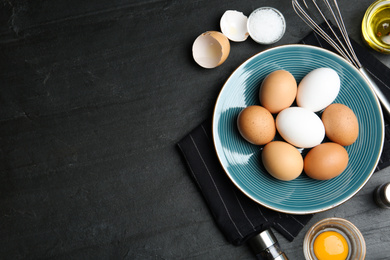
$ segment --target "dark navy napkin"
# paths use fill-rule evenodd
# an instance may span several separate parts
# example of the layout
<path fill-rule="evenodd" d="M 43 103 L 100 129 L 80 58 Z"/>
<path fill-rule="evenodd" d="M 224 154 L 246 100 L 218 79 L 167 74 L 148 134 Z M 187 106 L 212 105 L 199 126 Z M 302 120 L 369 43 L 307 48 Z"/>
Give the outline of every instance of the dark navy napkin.
<path fill-rule="evenodd" d="M 313 215 L 293 215 L 276 212 L 260 205 L 256 203 L 241 192 L 230 180 L 222 168 L 217 157 L 213 143 L 212 136 L 211 118 L 197 127 L 181 140 L 178 142 L 178 146 L 188 166 L 189 172 L 195 181 L 201 192 L 218 226 L 229 242 L 235 245 L 241 245 L 249 238 L 257 234 L 264 229 L 271 227 L 276 230 L 290 241 L 293 240 Z M 355 41 L 353 43 L 356 53 L 364 67 L 369 71 L 376 82 L 386 96 L 390 98 L 390 69 L 383 64 L 368 52 L 366 48 L 359 46 Z M 386 134 L 384 148 L 382 155 L 376 170 L 382 169 L 390 165 L 390 131 L 389 122 L 386 121 Z M 314 33 L 311 33 L 301 41 L 301 43 L 319 46 L 334 51 L 332 47 Z"/>
<path fill-rule="evenodd" d="M 247 197 L 237 188 L 234 185 L 222 168 L 216 154 L 212 139 L 211 120 L 207 120 L 180 141 L 178 145 L 181 150 L 188 165 L 189 171 L 200 189 L 218 225 L 228 241 L 235 245 L 241 245 L 250 237 L 269 227 L 272 227 L 285 236 L 291 242 L 307 222 L 311 219 L 312 215 L 292 215 L 280 213 L 263 207 Z"/>

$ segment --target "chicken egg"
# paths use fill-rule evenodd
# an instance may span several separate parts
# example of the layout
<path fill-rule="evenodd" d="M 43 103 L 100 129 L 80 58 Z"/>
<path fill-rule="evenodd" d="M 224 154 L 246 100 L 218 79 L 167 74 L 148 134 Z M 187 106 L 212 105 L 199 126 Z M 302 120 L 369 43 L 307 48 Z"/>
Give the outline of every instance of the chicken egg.
<path fill-rule="evenodd" d="M 277 115 L 276 120 L 276 127 L 279 133 L 283 138 L 285 140 L 291 144 L 297 147 L 304 148 L 310 148 L 315 146 L 321 143 L 325 136 L 325 130 L 322 122 L 320 118 L 313 112 L 304 108 L 298 107 L 290 107 L 283 110 Z"/>
<path fill-rule="evenodd" d="M 259 95 L 260 103 L 273 114 L 278 113 L 282 110 L 291 106 L 295 99 L 297 92 L 297 83 L 293 75 L 289 72 L 285 70 L 277 70 L 267 75 L 263 81 L 260 87 Z"/>
<path fill-rule="evenodd" d="M 299 84 L 296 99 L 297 105 L 304 108 L 308 109 L 314 112 L 318 112 L 326 107 L 334 101 L 338 94 L 340 89 L 340 79 L 336 71 L 330 68 L 318 68 L 308 73 Z"/>
<path fill-rule="evenodd" d="M 276 133 L 275 123 L 274 119 L 272 115 L 268 110 L 261 106 L 254 105 L 244 108 L 239 114 L 237 120 L 237 126 L 240 133 L 244 139 L 253 144 L 258 145 L 263 145 L 271 141 L 274 137 Z"/>
<path fill-rule="evenodd" d="M 347 167 L 349 158 L 348 153 L 344 147 L 339 144 L 331 142 L 327 142 L 319 145 L 311 149 L 306 155 L 304 159 L 304 172 L 310 177 L 314 179 L 321 180 L 326 180 L 331 179 L 341 174 Z"/>
<path fill-rule="evenodd" d="M 335 103 L 330 105 L 326 108 L 322 114 L 322 119 L 325 129 L 325 133 L 328 138 L 332 141 L 344 146 L 348 146 L 355 142 L 359 134 L 359 127 L 357 118 L 353 111 L 347 106 L 343 104 Z"/>
<path fill-rule="evenodd" d="M 264 146 L 262 153 L 262 161 L 265 168 L 270 175 L 277 179 L 285 181 L 289 181 L 295 179 L 302 173 L 303 167 L 303 160 L 302 156 L 298 150 L 293 146 L 285 142 L 281 141 L 273 141 Z"/>
<path fill-rule="evenodd" d="M 230 44 L 228 38 L 223 34 L 219 32 L 215 31 L 208 31 L 198 36 L 194 42 L 192 48 L 192 52 L 194 60 L 201 66 L 205 68 L 214 68 L 222 64 L 227 58 L 230 52 Z"/>

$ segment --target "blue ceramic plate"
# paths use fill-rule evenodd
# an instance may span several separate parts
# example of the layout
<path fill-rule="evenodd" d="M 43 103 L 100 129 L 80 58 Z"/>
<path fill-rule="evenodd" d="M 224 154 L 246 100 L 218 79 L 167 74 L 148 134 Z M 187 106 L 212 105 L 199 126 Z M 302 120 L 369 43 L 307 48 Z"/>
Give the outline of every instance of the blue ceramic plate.
<path fill-rule="evenodd" d="M 281 212 L 296 214 L 305 214 L 318 212 L 330 209 L 348 200 L 362 188 L 369 179 L 374 171 L 379 159 L 382 150 L 384 137 L 384 124 L 380 105 L 369 85 L 356 68 L 339 56 L 327 50 L 312 46 L 304 45 L 286 45 L 269 49 L 254 56 L 238 67 L 225 83 L 218 97 L 213 114 L 213 135 L 214 143 L 219 160 L 230 179 L 240 190 L 253 200 L 266 207 Z M 262 146 L 255 146 L 245 141 L 238 132 L 236 121 L 239 113 L 245 107 L 256 104 L 260 105 L 258 98 L 258 93 L 261 82 L 268 74 L 276 70 L 283 69 L 293 74 L 298 83 L 308 72 L 320 67 L 328 67 L 334 69 L 339 74 L 341 82 L 341 88 L 338 96 L 334 102 L 345 104 L 355 112 L 359 122 L 359 136 L 355 143 L 346 147 L 350 157 L 348 166 L 342 174 L 330 180 L 322 181 L 311 179 L 303 173 L 295 180 L 286 182 L 278 180 L 269 175 L 264 168 L 261 161 L 261 154 Z"/>

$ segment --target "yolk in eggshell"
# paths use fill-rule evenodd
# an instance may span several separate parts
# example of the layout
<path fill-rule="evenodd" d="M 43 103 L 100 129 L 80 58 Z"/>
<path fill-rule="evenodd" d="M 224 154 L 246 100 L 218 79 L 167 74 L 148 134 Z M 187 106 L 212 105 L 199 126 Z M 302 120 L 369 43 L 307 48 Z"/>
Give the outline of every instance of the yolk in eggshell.
<path fill-rule="evenodd" d="M 325 231 L 318 235 L 315 240 L 313 245 L 314 253 L 318 260 L 343 260 L 347 259 L 348 254 L 349 250 L 347 241 L 341 234 L 335 231 Z"/>

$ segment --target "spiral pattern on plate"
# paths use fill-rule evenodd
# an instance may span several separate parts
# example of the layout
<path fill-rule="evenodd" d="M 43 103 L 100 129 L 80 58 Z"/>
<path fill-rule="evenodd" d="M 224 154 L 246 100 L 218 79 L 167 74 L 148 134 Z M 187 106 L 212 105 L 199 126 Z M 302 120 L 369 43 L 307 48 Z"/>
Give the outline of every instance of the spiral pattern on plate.
<path fill-rule="evenodd" d="M 359 71 L 338 55 L 326 50 L 317 47 L 305 45 L 286 45 L 269 49 L 254 56 L 246 61 L 233 72 L 224 85 L 218 97 L 213 114 L 213 138 L 217 154 L 222 166 L 233 183 L 243 192 L 253 200 L 266 207 L 282 212 L 296 214 L 305 214 L 323 211 L 334 207 L 346 201 L 358 192 L 370 178 L 378 162 L 382 149 L 384 134 L 384 124 L 379 103 L 372 90 Z M 239 113 L 242 109 L 250 105 L 260 105 L 258 94 L 262 80 L 270 73 L 276 70 L 283 69 L 293 74 L 298 83 L 307 74 L 315 68 L 328 67 L 333 69 L 339 74 L 341 82 L 340 91 L 334 103 L 343 103 L 353 110 L 357 117 L 359 124 L 359 137 L 352 145 L 346 147 L 349 157 L 349 163 L 344 172 L 337 177 L 326 181 L 320 181 L 309 178 L 304 173 L 296 179 L 291 181 L 281 181 L 274 178 L 267 173 L 261 161 L 261 153 L 262 147 L 253 145 L 245 141 L 238 132 L 236 120 Z"/>

